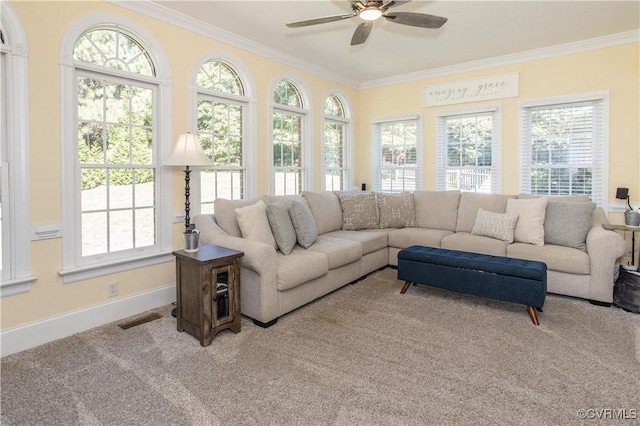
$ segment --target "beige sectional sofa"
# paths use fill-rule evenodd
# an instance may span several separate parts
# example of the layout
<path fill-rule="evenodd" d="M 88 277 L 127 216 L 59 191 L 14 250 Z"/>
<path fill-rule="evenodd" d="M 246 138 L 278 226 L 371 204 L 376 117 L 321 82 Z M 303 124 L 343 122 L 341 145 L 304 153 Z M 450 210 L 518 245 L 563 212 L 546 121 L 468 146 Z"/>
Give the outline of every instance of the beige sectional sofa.
<path fill-rule="evenodd" d="M 625 250 L 624 240 L 615 232 L 604 230 L 600 224 L 608 223 L 604 211 L 583 197 L 555 198 L 538 198 L 527 195 L 493 195 L 454 191 L 416 191 L 402 194 L 379 194 L 355 192 L 305 192 L 301 195 L 283 196 L 265 196 L 248 200 L 215 200 L 215 215 L 196 215 L 193 220 L 200 232 L 200 244 L 215 244 L 243 251 L 241 278 L 241 312 L 263 326 L 272 325 L 280 316 L 387 265 L 397 265 L 397 252 L 413 244 L 542 261 L 548 265 L 548 292 L 583 298 L 597 303 L 611 304 L 615 263 Z M 298 212 L 306 223 L 297 218 L 283 227 L 274 222 L 276 211 Z M 292 244 L 290 232 L 295 232 Z"/>

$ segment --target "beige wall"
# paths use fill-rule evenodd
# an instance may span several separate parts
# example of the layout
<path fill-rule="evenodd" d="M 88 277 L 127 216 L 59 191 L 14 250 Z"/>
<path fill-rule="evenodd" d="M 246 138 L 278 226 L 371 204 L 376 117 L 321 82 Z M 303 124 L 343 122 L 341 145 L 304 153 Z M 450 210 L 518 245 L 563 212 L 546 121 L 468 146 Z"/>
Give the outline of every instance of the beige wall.
<path fill-rule="evenodd" d="M 267 164 L 269 91 L 277 77 L 284 73 L 294 73 L 302 79 L 311 92 L 313 119 L 313 155 L 316 160 L 314 182 L 317 190 L 320 184 L 321 111 L 324 98 L 332 89 L 339 89 L 349 97 L 355 117 L 355 183 L 370 182 L 370 121 L 375 117 L 422 112 L 424 116 L 425 162 L 424 189 L 435 188 L 435 115 L 439 108 L 422 108 L 423 85 L 516 71 L 520 72 L 520 98 L 492 101 L 502 103 L 503 121 L 503 191 L 513 193 L 518 191 L 517 160 L 518 100 L 601 90 L 611 90 L 610 153 L 610 199 L 614 203 L 616 186 L 630 186 L 632 200 L 640 204 L 639 92 L 638 43 L 515 65 L 374 89 L 356 90 L 244 51 L 103 2 L 10 2 L 26 31 L 29 51 L 29 87 L 31 171 L 31 214 L 32 224 L 61 222 L 59 74 L 58 57 L 61 39 L 66 29 L 77 19 L 95 12 L 115 13 L 134 20 L 154 36 L 169 58 L 173 83 L 172 102 L 172 140 L 189 128 L 188 86 L 192 66 L 201 55 L 213 49 L 226 49 L 240 59 L 252 72 L 257 91 L 258 133 L 258 192 L 267 193 Z M 63 284 L 57 272 L 62 268 L 62 247 L 60 239 L 32 242 L 32 269 L 37 278 L 29 293 L 4 298 L 0 301 L 3 330 L 108 302 L 106 282 L 119 281 L 119 298 L 167 286 L 174 282 L 174 262 L 70 284 Z M 173 210 L 183 209 L 182 174 L 178 170 L 174 175 Z M 181 224 L 174 224 L 175 248 L 181 247 Z"/>
<path fill-rule="evenodd" d="M 487 104 L 500 104 L 502 111 L 502 149 L 503 193 L 519 193 L 518 130 L 519 102 L 530 99 L 608 90 L 610 95 L 609 158 L 609 203 L 620 204 L 615 198 L 615 188 L 620 187 L 629 187 L 632 202 L 640 206 L 640 134 L 639 130 L 640 104 L 640 43 L 623 45 L 533 61 L 399 84 L 388 87 L 367 89 L 360 92 L 357 139 L 356 182 L 371 182 L 370 154 L 369 143 L 371 136 L 370 124 L 372 119 L 386 115 L 390 116 L 423 113 L 424 159 L 423 188 L 429 190 L 436 189 L 436 114 L 442 110 L 469 107 Z M 423 108 L 423 90 L 425 85 L 490 76 L 509 72 L 519 72 L 519 97 L 491 101 Z M 610 214 L 610 220 L 615 223 L 623 223 L 622 214 Z"/>

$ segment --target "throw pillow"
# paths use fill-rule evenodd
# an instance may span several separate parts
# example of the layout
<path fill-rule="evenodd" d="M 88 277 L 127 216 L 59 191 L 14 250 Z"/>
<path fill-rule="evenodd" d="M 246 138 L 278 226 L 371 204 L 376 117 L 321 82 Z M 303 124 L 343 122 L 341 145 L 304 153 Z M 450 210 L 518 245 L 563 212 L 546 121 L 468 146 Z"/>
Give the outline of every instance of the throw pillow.
<path fill-rule="evenodd" d="M 279 249 L 283 254 L 287 255 L 291 253 L 296 243 L 297 239 L 294 227 L 291 220 L 288 207 L 282 202 L 269 203 L 266 208 L 267 216 L 274 238 Z"/>
<path fill-rule="evenodd" d="M 318 234 L 317 227 L 310 209 L 305 201 L 294 200 L 289 209 L 289 213 L 295 232 L 298 244 L 305 248 L 309 248 L 317 239 Z"/>
<path fill-rule="evenodd" d="M 412 192 L 402 192 L 404 193 L 392 194 L 378 193 L 377 196 L 379 216 L 379 228 L 397 228 L 416 227 L 415 210 Z"/>
<path fill-rule="evenodd" d="M 339 193 L 339 197 L 342 211 L 343 222 L 342 227 L 343 230 L 350 230 L 373 229 L 378 228 L 378 213 L 375 193 L 367 192 L 363 193 Z"/>
<path fill-rule="evenodd" d="M 544 226 L 545 236 L 545 243 L 564 246 L 571 247 L 586 251 L 586 237 L 592 225 L 592 217 L 596 204 L 592 202 L 586 203 L 581 202 L 549 201 L 547 205 L 545 222 Z"/>
<path fill-rule="evenodd" d="M 507 200 L 506 213 L 517 214 L 518 218 L 514 231 L 514 241 L 542 246 L 544 243 L 545 232 L 544 231 L 544 225 L 547 203 L 547 198 L 536 198 L 534 199 L 511 199 Z"/>
<path fill-rule="evenodd" d="M 277 245 L 272 233 L 267 216 L 265 203 L 261 200 L 254 204 L 246 207 L 238 208 L 235 210 L 239 227 L 243 238 L 260 242 L 269 245 L 277 250 Z"/>
<path fill-rule="evenodd" d="M 514 238 L 513 233 L 518 217 L 518 215 L 506 213 L 497 213 L 479 208 L 471 233 L 475 235 L 485 236 L 501 240 L 512 243 Z"/>

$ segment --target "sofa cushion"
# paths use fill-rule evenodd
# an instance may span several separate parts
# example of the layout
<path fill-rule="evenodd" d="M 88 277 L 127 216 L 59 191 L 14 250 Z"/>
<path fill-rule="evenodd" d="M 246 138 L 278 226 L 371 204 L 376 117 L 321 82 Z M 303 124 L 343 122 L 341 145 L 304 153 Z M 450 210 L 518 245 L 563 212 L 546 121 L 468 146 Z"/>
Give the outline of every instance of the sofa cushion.
<path fill-rule="evenodd" d="M 549 201 L 547 205 L 545 223 L 545 243 L 558 245 L 576 248 L 582 250 L 586 250 L 586 237 L 592 225 L 592 217 L 596 204 L 592 202 L 587 203 L 559 201 Z"/>
<path fill-rule="evenodd" d="M 509 244 L 508 242 L 484 236 L 472 235 L 474 234 L 463 232 L 457 232 L 444 237 L 441 242 L 441 248 L 489 254 L 499 256 L 506 256 L 506 251 Z"/>
<path fill-rule="evenodd" d="M 324 253 L 316 252 L 296 246 L 290 254 L 286 256 L 280 253 L 276 254 L 277 268 L 277 288 L 281 291 L 288 290 L 324 275 L 329 272 L 328 262 L 328 258 Z"/>
<path fill-rule="evenodd" d="M 416 226 L 421 228 L 434 229 L 438 229 L 450 231 L 455 231 L 458 213 L 458 208 L 461 194 L 460 191 L 426 191 L 416 190 L 413 194 L 416 218 Z"/>
<path fill-rule="evenodd" d="M 235 211 L 235 209 L 248 206 L 256 203 L 257 201 L 262 199 L 264 201 L 268 197 L 257 197 L 257 198 L 233 200 L 217 198 L 214 202 L 214 211 L 217 224 L 227 233 L 233 236 L 240 237 L 242 236 L 238 223 Z"/>
<path fill-rule="evenodd" d="M 364 255 L 387 248 L 388 242 L 388 233 L 392 231 L 389 229 L 370 229 L 372 230 L 349 231 L 340 230 L 331 232 L 323 235 L 329 237 L 340 238 L 358 242 L 362 247 L 362 254 Z"/>
<path fill-rule="evenodd" d="M 243 238 L 250 240 L 257 241 L 268 245 L 276 249 L 278 248 L 270 227 L 267 215 L 266 206 L 262 200 L 258 200 L 255 204 L 248 206 L 235 209 L 238 223 Z"/>
<path fill-rule="evenodd" d="M 324 236 L 319 236 L 316 242 L 307 250 L 323 253 L 327 256 L 329 269 L 334 269 L 359 260 L 362 256 L 362 246 L 357 242 L 344 239 L 335 238 Z"/>
<path fill-rule="evenodd" d="M 443 238 L 451 234 L 451 231 L 436 229 L 410 228 L 398 229 L 389 233 L 389 247 L 404 248 L 415 245 L 434 247 L 439 247 Z"/>
<path fill-rule="evenodd" d="M 342 230 L 349 230 L 372 229 L 378 228 L 378 213 L 375 193 L 369 192 L 352 193 L 346 192 L 341 192 L 338 196 L 340 201 L 342 213 Z"/>
<path fill-rule="evenodd" d="M 539 198 L 535 199 L 508 199 L 505 213 L 516 214 L 518 218 L 514 231 L 514 241 L 517 242 L 527 243 L 541 246 L 544 245 L 544 223 L 546 214 L 547 198 Z"/>
<path fill-rule="evenodd" d="M 376 194 L 379 217 L 379 228 L 396 228 L 415 227 L 415 210 L 412 192 L 403 192 L 398 194 L 382 193 Z"/>
<path fill-rule="evenodd" d="M 342 229 L 342 210 L 338 196 L 333 192 L 329 191 L 319 192 L 305 191 L 301 194 L 307 202 L 316 222 L 318 233 L 320 235 L 329 232 Z"/>
<path fill-rule="evenodd" d="M 479 208 L 498 213 L 504 213 L 506 208 L 506 203 L 509 198 L 515 198 L 515 195 L 490 194 L 486 194 L 470 192 L 462 192 L 460 198 L 456 227 L 456 232 L 471 232 Z"/>
<path fill-rule="evenodd" d="M 494 238 L 512 243 L 513 239 L 514 230 L 518 217 L 516 214 L 502 213 L 497 213 L 485 210 L 481 208 L 478 211 L 471 234 Z"/>
<path fill-rule="evenodd" d="M 547 244 L 543 246 L 538 246 L 522 243 L 515 243 L 507 246 L 507 256 L 517 258 L 540 261 L 546 263 L 549 270 L 558 271 L 566 273 L 585 275 L 590 275 L 590 259 L 588 254 L 584 251 L 574 248 Z"/>
<path fill-rule="evenodd" d="M 264 196 L 267 200 L 264 200 L 267 205 L 275 202 L 279 202 L 283 203 L 286 207 L 290 207 L 294 201 L 304 201 L 304 198 L 299 194 L 290 194 L 288 195 L 284 195 Z"/>
<path fill-rule="evenodd" d="M 294 200 L 289 208 L 289 212 L 295 231 L 298 244 L 304 248 L 308 248 L 316 241 L 318 234 L 314 218 L 305 200 Z"/>
<path fill-rule="evenodd" d="M 266 208 L 268 220 L 273 234 L 273 236 L 279 249 L 283 254 L 288 255 L 293 249 L 297 240 L 296 234 L 290 217 L 288 208 L 283 202 L 279 201 L 268 204 Z"/>
<path fill-rule="evenodd" d="M 520 193 L 517 198 L 521 199 L 545 198 L 549 201 L 556 201 L 577 202 L 591 202 L 591 199 L 587 195 L 559 196 L 541 196 L 524 193 Z"/>

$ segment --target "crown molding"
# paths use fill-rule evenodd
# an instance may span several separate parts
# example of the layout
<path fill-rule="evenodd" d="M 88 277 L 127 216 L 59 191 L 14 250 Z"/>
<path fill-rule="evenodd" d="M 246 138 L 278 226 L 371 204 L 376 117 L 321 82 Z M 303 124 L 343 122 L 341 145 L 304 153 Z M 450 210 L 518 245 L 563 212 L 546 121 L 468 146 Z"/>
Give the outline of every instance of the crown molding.
<path fill-rule="evenodd" d="M 139 0 L 135 1 L 125 0 L 105 0 L 109 3 L 181 28 L 206 37 L 285 64 L 300 70 L 308 72 L 357 89 L 360 85 L 360 81 L 352 79 L 324 68 L 299 59 L 222 29 L 192 18 L 149 0 Z"/>
<path fill-rule="evenodd" d="M 359 88 L 364 89 L 380 87 L 392 85 L 419 80 L 450 75 L 525 62 L 609 47 L 636 42 L 640 41 L 640 31 L 636 30 L 595 38 L 512 54 L 433 69 L 362 82 Z"/>

